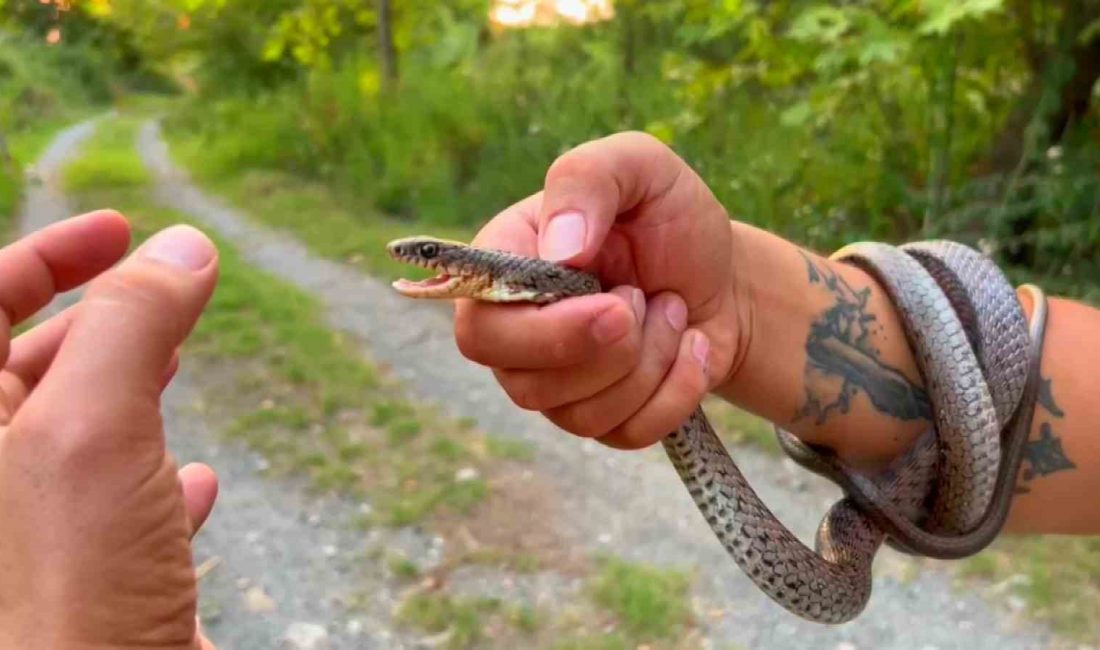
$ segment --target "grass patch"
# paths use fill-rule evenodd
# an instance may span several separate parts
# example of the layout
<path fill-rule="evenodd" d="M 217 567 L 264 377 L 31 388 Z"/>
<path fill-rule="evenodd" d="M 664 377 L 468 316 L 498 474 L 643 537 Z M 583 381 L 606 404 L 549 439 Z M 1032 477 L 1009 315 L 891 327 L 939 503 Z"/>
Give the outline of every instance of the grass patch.
<path fill-rule="evenodd" d="M 566 638 L 551 645 L 552 650 L 637 650 L 638 646 L 622 633 L 605 633 Z"/>
<path fill-rule="evenodd" d="M 537 610 L 530 606 L 526 605 L 521 605 L 507 609 L 507 620 L 518 631 L 529 634 L 533 634 L 539 630 L 544 624 L 543 618 Z"/>
<path fill-rule="evenodd" d="M 543 561 L 535 554 L 513 551 L 497 548 L 481 548 L 467 553 L 462 556 L 462 563 L 503 568 L 515 573 L 526 574 L 533 574 L 543 569 Z"/>
<path fill-rule="evenodd" d="M 690 621 L 690 606 L 688 601 L 690 582 L 688 576 L 680 572 L 659 569 L 654 567 L 608 557 L 590 585 L 593 600 L 616 617 L 625 633 L 638 642 L 674 638 Z"/>
<path fill-rule="evenodd" d="M 406 557 L 399 555 L 394 555 L 389 558 L 387 565 L 391 574 L 400 580 L 407 581 L 417 578 L 420 574 L 420 570 L 417 565 Z"/>
<path fill-rule="evenodd" d="M 491 598 L 464 598 L 452 596 L 441 591 L 415 593 L 407 598 L 397 610 L 398 623 L 436 636 L 437 647 L 455 649 L 491 647 L 503 648 L 544 646 L 532 638 L 546 626 L 545 616 L 533 607 L 523 604 L 512 604 Z"/>
<path fill-rule="evenodd" d="M 150 181 L 150 177 L 139 158 L 133 153 L 133 142 L 137 121 L 134 117 L 102 120 L 85 148 L 88 153 L 68 163 L 62 173 L 63 187 L 67 193 L 78 194 L 91 191 L 108 192 L 145 187 Z"/>
<path fill-rule="evenodd" d="M 529 461 L 534 459 L 536 449 L 534 445 L 524 440 L 510 439 L 493 436 L 486 437 L 486 450 L 491 457 L 502 459 Z"/>
<path fill-rule="evenodd" d="M 410 478 L 406 480 L 401 491 L 395 495 L 386 496 L 380 505 L 378 519 L 383 523 L 394 526 L 408 525 L 419 521 L 432 512 L 445 507 L 452 511 L 456 510 L 463 514 L 468 513 L 473 506 L 483 501 L 488 494 L 488 485 L 483 481 L 450 482 L 444 479 L 432 484 L 425 485 L 426 481 L 422 478 L 414 479 Z"/>
<path fill-rule="evenodd" d="M 1100 639 L 1100 625 L 1095 614 L 1100 605 L 1100 584 L 1095 577 L 1100 574 L 1100 539 L 1092 537 L 1016 537 L 1006 536 L 998 540 L 993 547 L 960 563 L 959 573 L 965 579 L 993 582 L 1002 586 L 997 595 L 1008 595 L 1024 599 L 1029 615 L 1046 622 L 1058 631 L 1083 641 Z"/>
<path fill-rule="evenodd" d="M 374 520 L 395 525 L 413 524 L 437 513 L 465 513 L 485 499 L 490 489 L 483 477 L 491 459 L 484 435 L 405 401 L 399 390 L 361 357 L 353 343 L 326 325 L 322 305 L 308 294 L 245 263 L 234 247 L 214 237 L 220 251 L 221 272 L 218 288 L 187 346 L 191 356 L 209 362 L 203 377 L 212 410 L 232 423 L 225 433 L 246 442 L 267 457 L 271 473 L 304 473 L 318 490 L 338 490 L 369 497 L 374 506 Z M 65 184 L 83 209 L 111 204 L 129 217 L 134 227 L 136 244 L 167 225 L 189 221 L 186 215 L 155 206 L 148 197 L 148 178 L 132 148 L 138 120 L 126 118 L 106 121 L 86 145 L 85 154 L 64 171 Z"/>
<path fill-rule="evenodd" d="M 398 610 L 397 619 L 400 623 L 434 634 L 448 634 L 443 647 L 457 649 L 471 647 L 483 639 L 487 616 L 500 614 L 503 603 L 494 599 L 457 599 L 441 592 L 415 594 L 406 600 Z"/>
<path fill-rule="evenodd" d="M 734 406 L 716 396 L 708 396 L 704 401 L 703 405 L 707 415 L 719 436 L 729 445 L 746 445 L 779 457 L 783 453 L 777 441 L 772 424 L 766 420 Z"/>
<path fill-rule="evenodd" d="M 606 559 L 588 584 L 587 598 L 571 599 L 551 618 L 547 613 L 526 605 L 502 602 L 494 599 L 455 597 L 444 590 L 418 592 L 404 600 L 398 611 L 398 621 L 433 635 L 430 643 L 449 648 L 548 648 L 552 650 L 633 650 L 644 647 L 660 650 L 695 646 L 684 644 L 685 632 L 691 621 L 688 599 L 689 579 L 684 574 L 616 559 Z M 493 557 L 478 558 L 492 564 Z"/>

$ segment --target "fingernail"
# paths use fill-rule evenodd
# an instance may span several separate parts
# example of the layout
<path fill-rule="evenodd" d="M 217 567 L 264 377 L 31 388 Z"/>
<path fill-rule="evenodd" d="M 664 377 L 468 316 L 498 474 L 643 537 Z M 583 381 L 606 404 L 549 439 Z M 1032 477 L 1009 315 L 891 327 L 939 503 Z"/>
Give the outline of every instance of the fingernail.
<path fill-rule="evenodd" d="M 706 335 L 701 332 L 697 332 L 692 343 L 692 354 L 703 369 L 706 374 L 708 366 L 710 344 Z"/>
<path fill-rule="evenodd" d="M 544 259 L 551 261 L 561 261 L 569 259 L 580 253 L 583 249 L 586 235 L 586 221 L 580 212 L 572 211 L 559 214 L 551 218 L 542 237 L 542 245 L 540 249 L 540 256 Z"/>
<path fill-rule="evenodd" d="M 598 344 L 605 345 L 615 342 L 627 334 L 632 324 L 624 317 L 620 309 L 609 308 L 597 317 L 591 327 L 593 337 Z"/>
<path fill-rule="evenodd" d="M 143 244 L 140 250 L 141 257 L 179 268 L 196 271 L 206 267 L 214 257 L 216 253 L 213 243 L 203 234 L 192 226 L 176 225 L 159 232 Z"/>
<path fill-rule="evenodd" d="M 627 301 L 630 305 L 635 317 L 636 322 L 640 324 L 644 323 L 647 310 L 647 306 L 644 292 L 637 288 L 626 285 L 622 285 L 614 288 L 609 292 Z"/>
<path fill-rule="evenodd" d="M 682 332 L 686 329 L 687 323 L 687 310 L 686 305 L 682 299 L 676 296 L 667 303 L 664 311 L 666 319 L 670 325 L 677 333 Z"/>
<path fill-rule="evenodd" d="M 631 292 L 631 303 L 637 322 L 640 324 L 644 323 L 646 311 L 646 302 L 645 295 L 640 289 L 634 288 Z"/>

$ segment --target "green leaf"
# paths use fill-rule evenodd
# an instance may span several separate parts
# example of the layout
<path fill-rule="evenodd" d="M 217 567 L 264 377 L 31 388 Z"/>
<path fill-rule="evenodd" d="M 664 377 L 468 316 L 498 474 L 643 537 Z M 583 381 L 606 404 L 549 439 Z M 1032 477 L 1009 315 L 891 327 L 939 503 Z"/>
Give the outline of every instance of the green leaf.
<path fill-rule="evenodd" d="M 923 35 L 936 35 L 941 36 L 950 32 L 956 24 L 971 18 L 978 19 L 999 11 L 1003 8 L 1003 0 L 928 0 L 923 4 L 927 11 L 927 16 L 918 27 L 917 32 Z"/>
<path fill-rule="evenodd" d="M 1086 45 L 1094 39 L 1100 38 L 1100 16 L 1090 22 L 1081 32 L 1078 37 L 1079 44 Z"/>
<path fill-rule="evenodd" d="M 672 145 L 674 138 L 674 128 L 666 121 L 656 121 L 648 124 L 644 129 L 646 133 L 655 137 L 667 145 Z"/>
<path fill-rule="evenodd" d="M 784 126 L 795 127 L 799 127 L 803 126 L 809 121 L 813 114 L 813 110 L 809 102 L 805 101 L 801 101 L 786 109 L 781 113 L 780 120 Z"/>
<path fill-rule="evenodd" d="M 836 43 L 851 26 L 851 22 L 847 13 L 844 9 L 827 6 L 815 6 L 801 13 L 795 20 L 789 31 L 789 36 L 796 40 L 823 43 Z"/>

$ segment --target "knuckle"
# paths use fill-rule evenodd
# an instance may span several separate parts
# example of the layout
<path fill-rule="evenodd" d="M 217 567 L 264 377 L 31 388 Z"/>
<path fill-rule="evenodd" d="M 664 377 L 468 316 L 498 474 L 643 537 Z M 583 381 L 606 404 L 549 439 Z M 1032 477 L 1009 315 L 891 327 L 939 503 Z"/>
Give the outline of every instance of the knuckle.
<path fill-rule="evenodd" d="M 502 372 L 497 374 L 500 383 L 511 400 L 522 409 L 532 411 L 540 411 L 550 407 L 545 392 L 537 381 L 525 376 Z"/>
<path fill-rule="evenodd" d="M 109 296 L 117 300 L 125 300 L 147 305 L 153 303 L 159 304 L 173 301 L 175 297 L 175 292 L 171 290 L 167 283 L 155 272 L 151 272 L 147 269 L 135 270 L 121 267 L 114 272 L 106 274 L 97 280 L 93 289 L 96 294 Z"/>
<path fill-rule="evenodd" d="M 642 150 L 662 155 L 672 152 L 671 148 L 657 137 L 643 131 L 632 130 L 619 133 L 610 137 L 621 139 L 622 143 L 628 145 L 636 147 Z"/>
<path fill-rule="evenodd" d="M 615 344 L 614 362 L 620 368 L 629 370 L 638 365 L 641 361 L 644 350 L 642 333 L 640 328 L 635 327 L 629 335 L 625 337 Z"/>
<path fill-rule="evenodd" d="M 578 357 L 578 353 L 577 346 L 572 344 L 574 342 L 560 339 L 551 342 L 547 342 L 547 348 L 554 365 L 559 366 L 567 364 Z"/>
<path fill-rule="evenodd" d="M 158 422 L 147 422 L 148 418 L 138 417 L 129 422 L 119 422 L 117 416 L 106 409 L 89 409 L 79 417 L 60 417 L 51 409 L 33 408 L 18 415 L 11 425 L 13 435 L 25 441 L 36 449 L 37 462 L 49 466 L 67 476 L 86 474 L 94 468 L 116 464 L 120 457 L 135 458 L 159 457 L 163 452 L 162 440 L 156 436 L 144 436 L 126 435 L 131 431 L 144 431 L 146 426 L 159 426 Z M 152 445 L 148 450 L 141 448 Z"/>
<path fill-rule="evenodd" d="M 615 447 L 626 450 L 636 450 L 651 446 L 669 432 L 656 428 L 652 422 L 643 421 L 639 418 L 632 418 L 610 433 L 615 437 Z"/>
<path fill-rule="evenodd" d="M 646 348 L 650 357 L 651 371 L 664 376 L 676 361 L 679 348 L 679 338 L 674 336 L 660 338 L 659 342 Z"/>
<path fill-rule="evenodd" d="M 592 147 L 598 143 L 589 143 L 579 146 L 557 158 L 549 167 L 545 179 L 546 186 L 567 178 L 581 178 L 585 179 L 598 178 L 608 175 L 605 164 L 600 156 L 592 155 Z"/>
<path fill-rule="evenodd" d="M 176 331 L 182 327 L 180 314 L 185 310 L 185 299 L 177 289 L 154 273 L 134 272 L 121 269 L 100 277 L 89 290 L 84 302 L 93 309 L 96 305 L 104 306 L 120 317 L 127 318 L 133 317 L 147 319 L 153 318 Z"/>
<path fill-rule="evenodd" d="M 474 315 L 467 310 L 457 311 L 454 321 L 454 329 L 456 344 L 460 353 L 469 360 L 480 363 L 484 359 L 482 331 L 476 326 Z"/>
<path fill-rule="evenodd" d="M 612 430 L 614 423 L 608 422 L 607 409 L 597 409 L 587 404 L 579 404 L 568 407 L 550 410 L 544 413 L 549 419 L 561 428 L 576 436 L 584 438 L 600 438 L 606 435 Z"/>
<path fill-rule="evenodd" d="M 696 361 L 692 359 L 689 367 L 678 379 L 675 385 L 678 390 L 679 400 L 679 410 L 683 410 L 683 417 L 686 418 L 688 414 L 704 397 L 708 388 L 708 378 L 699 368 Z"/>

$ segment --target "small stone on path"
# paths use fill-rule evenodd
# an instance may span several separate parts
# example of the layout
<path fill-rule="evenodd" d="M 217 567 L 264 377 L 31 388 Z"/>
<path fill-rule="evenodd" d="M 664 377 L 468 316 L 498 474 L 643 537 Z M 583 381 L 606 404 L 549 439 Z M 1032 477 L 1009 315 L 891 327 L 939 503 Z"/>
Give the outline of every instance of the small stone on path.
<path fill-rule="evenodd" d="M 323 626 L 311 623 L 295 622 L 288 627 L 282 641 L 282 649 L 287 650 L 328 650 L 330 646 L 328 632 Z"/>
<path fill-rule="evenodd" d="M 276 604 L 274 600 L 259 586 L 252 586 L 244 593 L 245 607 L 249 612 L 258 613 L 270 612 L 275 610 Z"/>

